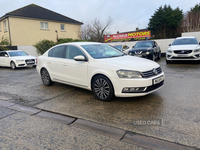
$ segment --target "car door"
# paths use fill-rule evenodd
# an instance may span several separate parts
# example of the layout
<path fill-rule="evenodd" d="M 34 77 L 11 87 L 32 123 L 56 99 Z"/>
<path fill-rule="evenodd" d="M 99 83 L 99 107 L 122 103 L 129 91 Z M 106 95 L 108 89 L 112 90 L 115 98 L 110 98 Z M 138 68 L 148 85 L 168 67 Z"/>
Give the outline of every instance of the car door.
<path fill-rule="evenodd" d="M 8 55 L 7 52 L 0 52 L 0 66 L 5 66 L 9 67 L 10 65 L 9 59 L 10 60 Z"/>
<path fill-rule="evenodd" d="M 62 75 L 63 77 L 62 72 L 63 67 L 64 55 L 66 46 L 58 46 L 54 48 L 49 51 L 47 61 L 46 59 L 46 64 L 48 72 L 49 72 L 52 79 L 55 80 L 62 80 Z"/>
<path fill-rule="evenodd" d="M 85 88 L 87 88 L 88 87 L 87 82 L 87 72 L 88 62 L 86 61 L 75 61 L 74 58 L 76 56 L 81 55 L 85 57 L 86 57 L 83 51 L 77 47 L 76 46 L 68 45 L 66 49 L 65 56 L 66 59 L 63 62 L 63 66 L 64 66 L 62 70 L 63 77 L 65 82 L 66 82 L 73 85 L 79 86 Z"/>

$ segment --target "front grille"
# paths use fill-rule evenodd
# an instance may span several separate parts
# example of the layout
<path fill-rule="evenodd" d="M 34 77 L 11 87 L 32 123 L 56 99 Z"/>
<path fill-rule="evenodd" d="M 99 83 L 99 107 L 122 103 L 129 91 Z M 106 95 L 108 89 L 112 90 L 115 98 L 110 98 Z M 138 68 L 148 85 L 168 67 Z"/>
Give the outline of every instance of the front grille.
<path fill-rule="evenodd" d="M 162 73 L 162 71 L 161 67 L 160 67 L 153 69 L 149 71 L 143 72 L 141 73 L 143 78 L 147 78 L 158 75 L 158 74 Z"/>
<path fill-rule="evenodd" d="M 174 53 L 177 54 L 188 54 L 192 53 L 192 50 L 175 50 Z"/>
<path fill-rule="evenodd" d="M 35 59 L 29 59 L 24 61 L 27 63 L 25 64 L 30 65 L 35 64 Z"/>
<path fill-rule="evenodd" d="M 170 59 L 196 59 L 193 57 L 173 57 Z"/>
<path fill-rule="evenodd" d="M 154 90 L 160 87 L 164 84 L 164 81 L 163 81 L 159 83 L 148 87 L 147 88 L 145 92 L 149 92 Z"/>

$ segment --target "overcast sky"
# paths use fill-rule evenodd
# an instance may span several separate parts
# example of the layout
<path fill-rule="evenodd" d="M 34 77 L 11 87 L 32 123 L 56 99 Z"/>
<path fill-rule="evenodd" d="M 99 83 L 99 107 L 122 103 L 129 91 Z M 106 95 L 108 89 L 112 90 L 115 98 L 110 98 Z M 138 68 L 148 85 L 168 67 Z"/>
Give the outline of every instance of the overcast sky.
<path fill-rule="evenodd" d="M 149 20 L 156 10 L 162 5 L 162 6 L 166 4 L 171 6 L 173 9 L 178 7 L 185 12 L 189 11 L 191 7 L 193 7 L 200 2 L 199 0 L 0 0 L 0 17 L 4 15 L 9 12 L 25 6 L 33 3 L 40 6 L 51 10 L 81 22 L 89 21 L 95 18 L 99 18 L 103 21 L 107 20 L 109 16 L 114 20 L 108 31 L 110 34 L 114 34 L 118 31 L 120 32 L 135 31 L 136 27 L 140 29 L 146 28 L 148 26 Z"/>

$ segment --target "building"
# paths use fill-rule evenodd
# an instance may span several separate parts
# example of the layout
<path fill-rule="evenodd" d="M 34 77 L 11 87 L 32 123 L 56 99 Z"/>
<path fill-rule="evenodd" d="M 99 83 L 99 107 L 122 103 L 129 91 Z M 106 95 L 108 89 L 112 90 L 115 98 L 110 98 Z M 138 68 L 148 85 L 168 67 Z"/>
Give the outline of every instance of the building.
<path fill-rule="evenodd" d="M 33 45 L 42 40 L 45 39 L 56 41 L 58 37 L 59 38 L 68 38 L 79 39 L 80 36 L 81 26 L 83 23 L 62 15 L 34 4 L 29 5 L 21 8 L 5 14 L 4 16 L 0 17 L 0 38 L 3 36 L 9 40 L 12 46 L 24 46 Z"/>

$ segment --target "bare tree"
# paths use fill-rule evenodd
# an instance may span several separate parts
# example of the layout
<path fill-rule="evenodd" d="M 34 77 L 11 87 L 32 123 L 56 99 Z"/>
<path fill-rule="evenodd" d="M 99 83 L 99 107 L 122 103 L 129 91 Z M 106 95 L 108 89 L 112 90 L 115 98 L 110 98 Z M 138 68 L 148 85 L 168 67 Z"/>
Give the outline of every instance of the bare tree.
<path fill-rule="evenodd" d="M 97 18 L 96 18 L 93 20 L 89 22 L 90 21 L 85 22 L 83 26 L 82 25 L 81 34 L 81 38 L 84 40 L 88 40 L 98 42 L 103 42 L 104 40 L 104 34 L 106 33 L 106 29 L 110 26 L 111 26 L 113 21 L 111 17 L 108 17 L 107 21 L 105 22 L 101 21 L 101 19 Z"/>
<path fill-rule="evenodd" d="M 198 6 L 198 4 L 193 8 L 191 8 L 191 10 L 187 12 L 184 16 L 182 23 L 182 28 L 183 32 L 191 32 L 200 31 L 200 3 Z"/>

